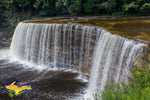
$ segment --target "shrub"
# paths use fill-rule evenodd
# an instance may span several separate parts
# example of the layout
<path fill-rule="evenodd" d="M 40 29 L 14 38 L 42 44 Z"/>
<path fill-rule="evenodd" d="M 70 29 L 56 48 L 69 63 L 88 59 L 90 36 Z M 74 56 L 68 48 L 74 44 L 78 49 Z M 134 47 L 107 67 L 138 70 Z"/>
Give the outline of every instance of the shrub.
<path fill-rule="evenodd" d="M 126 13 L 134 13 L 138 11 L 139 7 L 139 5 L 135 2 L 133 2 L 129 4 L 125 4 L 124 3 L 123 8 Z"/>
<path fill-rule="evenodd" d="M 85 12 L 90 14 L 91 12 L 92 14 L 94 6 L 92 1 L 89 1 L 85 3 L 84 6 Z"/>
<path fill-rule="evenodd" d="M 146 3 L 144 4 L 140 7 L 140 11 L 145 15 L 150 15 L 150 3 Z"/>
<path fill-rule="evenodd" d="M 144 68 L 138 68 L 132 69 L 132 77 L 131 77 L 129 82 L 128 85 L 125 85 L 123 81 L 121 85 L 117 84 L 108 84 L 105 88 L 105 90 L 101 92 L 101 96 L 100 93 L 94 95 L 95 99 L 98 100 L 102 99 L 103 100 L 150 100 L 150 69 L 148 67 L 148 63 L 147 65 L 146 63 Z"/>
<path fill-rule="evenodd" d="M 77 1 L 69 6 L 69 11 L 71 14 L 72 15 L 79 15 L 81 10 L 81 2 L 82 1 L 78 0 Z"/>

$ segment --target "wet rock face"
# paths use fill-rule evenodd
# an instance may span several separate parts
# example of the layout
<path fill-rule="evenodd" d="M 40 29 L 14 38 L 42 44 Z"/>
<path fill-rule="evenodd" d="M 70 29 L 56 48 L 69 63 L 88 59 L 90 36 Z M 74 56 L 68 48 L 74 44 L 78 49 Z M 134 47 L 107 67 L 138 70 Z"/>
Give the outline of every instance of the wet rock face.
<path fill-rule="evenodd" d="M 3 42 L 1 41 L 9 43 L 8 42 L 10 43 L 12 35 L 13 35 L 14 29 L 7 28 L 10 26 L 10 23 L 8 19 L 2 14 L 0 14 L 0 41 Z"/>
<path fill-rule="evenodd" d="M 14 30 L 15 29 L 7 29 L 1 32 L 0 33 L 0 41 L 3 42 L 7 42 L 7 45 L 9 43 L 10 44 L 12 36 L 13 36 Z"/>
<path fill-rule="evenodd" d="M 10 23 L 8 19 L 2 14 L 0 14 L 0 27 L 6 27 L 10 26 Z"/>

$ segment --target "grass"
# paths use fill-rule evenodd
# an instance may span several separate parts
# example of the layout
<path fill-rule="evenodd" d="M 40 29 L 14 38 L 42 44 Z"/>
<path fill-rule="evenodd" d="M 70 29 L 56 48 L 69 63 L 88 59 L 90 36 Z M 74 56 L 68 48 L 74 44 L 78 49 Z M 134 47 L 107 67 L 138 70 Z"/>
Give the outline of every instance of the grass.
<path fill-rule="evenodd" d="M 150 100 L 150 68 L 149 70 L 148 65 L 149 64 L 145 63 L 145 67 L 143 68 L 137 68 L 139 67 L 132 69 L 132 75 L 128 84 L 129 85 L 125 85 L 125 84 L 123 81 L 121 85 L 117 84 L 112 84 L 112 83 L 107 85 L 105 88 L 105 90 L 101 92 L 101 96 L 100 93 L 95 94 L 94 96 L 95 100 L 101 100 L 99 99 L 106 100 Z"/>

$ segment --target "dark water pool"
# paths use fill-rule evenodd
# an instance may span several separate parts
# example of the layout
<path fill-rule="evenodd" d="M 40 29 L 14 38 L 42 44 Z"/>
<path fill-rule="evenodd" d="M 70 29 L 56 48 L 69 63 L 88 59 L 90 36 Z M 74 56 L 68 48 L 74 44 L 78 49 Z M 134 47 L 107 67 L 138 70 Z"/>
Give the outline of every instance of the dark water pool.
<path fill-rule="evenodd" d="M 82 98 L 82 96 L 85 92 L 85 90 L 87 86 L 87 82 L 81 81 L 83 80 L 76 78 L 80 75 L 78 74 L 80 73 L 74 72 L 63 70 L 47 70 L 49 69 L 40 70 L 40 71 L 34 68 L 26 66 L 25 65 L 13 62 L 7 59 L 0 59 L 0 100 L 10 100 L 10 98 L 8 95 L 8 91 L 4 89 L 4 86 L 14 81 L 18 81 L 17 85 L 18 84 L 28 84 L 32 86 L 33 90 L 19 95 L 14 97 L 14 100 L 71 100 L 78 100 L 78 98 Z M 1 50 L 0 53 L 1 52 L 6 50 L 2 50 L 3 48 L 0 49 Z"/>

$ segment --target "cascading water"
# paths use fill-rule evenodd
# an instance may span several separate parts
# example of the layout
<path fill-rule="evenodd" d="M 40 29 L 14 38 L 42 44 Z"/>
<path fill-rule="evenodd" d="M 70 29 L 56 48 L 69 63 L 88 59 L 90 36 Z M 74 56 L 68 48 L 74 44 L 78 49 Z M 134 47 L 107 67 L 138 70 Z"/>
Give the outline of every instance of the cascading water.
<path fill-rule="evenodd" d="M 102 31 L 95 47 L 94 55 L 93 56 L 93 60 L 92 64 L 90 77 L 89 82 L 89 86 L 87 92 L 88 93 L 84 96 L 92 98 L 92 96 L 94 93 L 98 93 L 103 90 L 104 90 L 105 85 L 110 82 L 117 83 L 121 82 L 123 78 L 124 79 L 127 81 L 130 74 L 130 70 L 129 66 L 133 57 L 137 57 L 142 50 L 142 46 L 145 45 L 140 43 L 135 43 L 134 41 L 126 39 L 116 35 L 112 35 L 108 32 L 104 30 L 102 30 Z"/>
<path fill-rule="evenodd" d="M 130 64 L 134 57 L 138 56 L 142 49 L 143 44 L 114 35 L 102 29 L 93 27 L 79 25 L 73 24 L 46 24 L 30 23 L 26 23 L 20 22 L 15 31 L 11 45 L 11 52 L 12 56 L 21 61 L 36 65 L 45 66 L 52 68 L 66 68 L 78 70 L 79 72 L 86 73 L 90 73 L 89 84 L 87 91 L 86 97 L 92 98 L 92 94 L 97 92 L 97 90 L 102 91 L 105 85 L 109 82 L 113 82 L 117 83 L 124 79 L 128 79 L 130 72 L 130 67 L 129 69 Z"/>
<path fill-rule="evenodd" d="M 91 60 L 90 57 L 91 57 L 91 53 L 95 45 L 91 45 L 91 43 L 95 44 L 94 37 L 94 35 L 92 38 L 92 32 L 96 30 L 94 27 L 82 26 L 75 25 L 59 24 L 42 24 L 24 23 L 20 22 L 22 23 L 19 23 L 15 31 L 11 45 L 11 52 L 12 56 L 19 60 L 21 60 L 21 62 L 26 62 L 35 65 L 42 65 L 56 68 L 63 67 L 72 69 L 76 69 L 82 72 L 88 72 Z M 82 66 L 86 65 L 86 67 Z"/>

